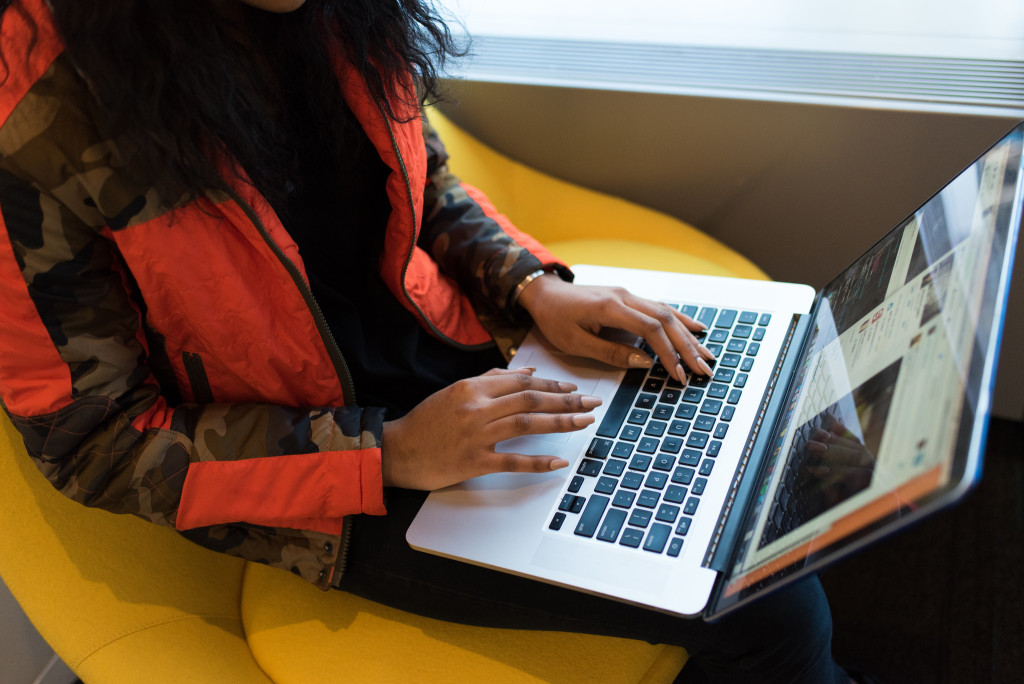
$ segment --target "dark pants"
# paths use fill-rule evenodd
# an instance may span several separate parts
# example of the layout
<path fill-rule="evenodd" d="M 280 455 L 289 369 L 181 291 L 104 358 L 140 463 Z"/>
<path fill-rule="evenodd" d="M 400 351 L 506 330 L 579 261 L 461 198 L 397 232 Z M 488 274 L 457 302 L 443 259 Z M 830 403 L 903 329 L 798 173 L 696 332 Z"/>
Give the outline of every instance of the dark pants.
<path fill-rule="evenodd" d="M 359 516 L 354 526 L 345 573 L 338 588 L 371 600 L 431 618 L 479 626 L 521 629 L 538 629 L 606 635 L 685 647 L 691 657 L 677 681 L 768 682 L 805 682 L 818 684 L 849 681 L 843 671 L 834 664 L 831 654 L 832 623 L 828 605 L 819 581 L 815 576 L 779 591 L 715 623 L 675 617 L 411 550 L 405 541 L 405 532 L 425 497 L 425 493 L 402 490 L 387 491 L 388 516 Z"/>

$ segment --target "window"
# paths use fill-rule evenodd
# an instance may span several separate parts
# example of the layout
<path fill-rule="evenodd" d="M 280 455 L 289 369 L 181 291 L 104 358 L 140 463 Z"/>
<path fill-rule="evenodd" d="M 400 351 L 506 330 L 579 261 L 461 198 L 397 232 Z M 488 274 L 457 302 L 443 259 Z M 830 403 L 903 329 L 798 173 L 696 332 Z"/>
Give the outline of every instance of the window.
<path fill-rule="evenodd" d="M 589 0 L 442 0 L 450 13 L 462 21 L 473 38 L 473 55 L 462 62 L 457 75 L 473 80 L 730 97 L 1024 116 L 1024 4 L 1016 0 L 859 0 L 840 3 L 816 0 L 726 0 L 700 3 L 689 0 L 639 0 L 632 2 Z"/>

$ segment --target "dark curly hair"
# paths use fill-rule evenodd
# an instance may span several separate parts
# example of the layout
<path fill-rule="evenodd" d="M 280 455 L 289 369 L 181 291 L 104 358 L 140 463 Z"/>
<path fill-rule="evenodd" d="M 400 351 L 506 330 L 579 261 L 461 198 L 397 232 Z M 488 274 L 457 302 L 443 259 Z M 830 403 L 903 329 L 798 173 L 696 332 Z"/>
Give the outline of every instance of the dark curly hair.
<path fill-rule="evenodd" d="M 293 12 L 277 14 L 242 5 L 238 20 L 228 20 L 213 0 L 105 0 L 96 3 L 79 0 L 50 0 L 55 20 L 70 59 L 87 80 L 97 105 L 97 120 L 104 132 L 126 142 L 157 189 L 185 188 L 190 195 L 227 185 L 217 170 L 216 157 L 225 151 L 240 160 L 256 186 L 265 191 L 284 181 L 294 160 L 282 131 L 288 123 L 282 120 L 279 104 L 283 91 L 299 96 L 317 113 L 319 129 L 334 130 L 342 101 L 324 39 L 333 35 L 367 85 L 382 114 L 399 121 L 397 104 L 417 104 L 416 100 L 435 95 L 439 76 L 447 58 L 465 55 L 430 0 L 310 0 Z M 418 94 L 404 91 L 399 85 L 411 72 L 419 87 Z M 18 0 L 0 0 L 0 11 L 19 11 Z"/>

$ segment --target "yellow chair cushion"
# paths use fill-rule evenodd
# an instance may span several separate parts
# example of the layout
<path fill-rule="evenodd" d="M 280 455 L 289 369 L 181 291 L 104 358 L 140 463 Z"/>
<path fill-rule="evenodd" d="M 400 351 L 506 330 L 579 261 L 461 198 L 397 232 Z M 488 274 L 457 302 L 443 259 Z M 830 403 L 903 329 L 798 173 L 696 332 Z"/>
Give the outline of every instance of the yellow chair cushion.
<path fill-rule="evenodd" d="M 325 593 L 288 574 L 202 549 L 173 533 L 134 518 L 85 508 L 54 491 L 28 459 L 21 440 L 5 416 L 0 416 L 0 480 L 5 486 L 0 502 L 0 575 L 44 637 L 68 665 L 86 681 L 105 683 L 211 682 L 217 684 L 275 682 L 435 682 L 486 681 L 495 684 L 527 682 L 670 682 L 686 659 L 682 649 L 602 637 L 465 627 L 419 617 L 338 592 Z M 759 278 L 765 274 L 745 258 L 686 224 L 661 214 L 551 178 L 503 157 L 434 115 L 434 120 L 453 156 L 453 171 L 487 192 L 514 221 L 549 245 L 567 263 L 590 263 Z"/>

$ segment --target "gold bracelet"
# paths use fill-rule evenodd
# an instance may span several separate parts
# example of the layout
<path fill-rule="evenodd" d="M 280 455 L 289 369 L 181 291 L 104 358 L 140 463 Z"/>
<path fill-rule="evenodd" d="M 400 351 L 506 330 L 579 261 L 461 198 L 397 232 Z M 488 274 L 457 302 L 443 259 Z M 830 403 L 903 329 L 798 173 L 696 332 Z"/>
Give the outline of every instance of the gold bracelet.
<path fill-rule="evenodd" d="M 553 271 L 548 268 L 540 268 L 529 274 L 520 281 L 512 292 L 509 303 L 511 308 L 516 306 L 519 298 L 526 287 L 535 279 Z"/>

